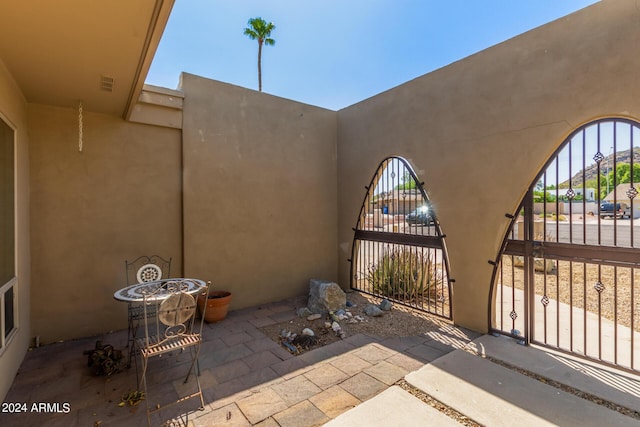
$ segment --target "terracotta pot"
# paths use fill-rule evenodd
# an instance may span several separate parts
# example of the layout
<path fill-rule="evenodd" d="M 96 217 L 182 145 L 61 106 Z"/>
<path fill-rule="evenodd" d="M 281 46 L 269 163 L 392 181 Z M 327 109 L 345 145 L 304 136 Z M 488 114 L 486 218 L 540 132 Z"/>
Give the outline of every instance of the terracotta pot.
<path fill-rule="evenodd" d="M 198 298 L 198 305 L 201 313 L 204 308 L 204 305 L 206 301 L 205 322 L 210 323 L 217 322 L 223 320 L 226 316 L 228 312 L 228 308 L 232 298 L 231 292 L 214 290 L 209 292 L 208 296 L 205 301 L 205 297 L 201 295 Z"/>

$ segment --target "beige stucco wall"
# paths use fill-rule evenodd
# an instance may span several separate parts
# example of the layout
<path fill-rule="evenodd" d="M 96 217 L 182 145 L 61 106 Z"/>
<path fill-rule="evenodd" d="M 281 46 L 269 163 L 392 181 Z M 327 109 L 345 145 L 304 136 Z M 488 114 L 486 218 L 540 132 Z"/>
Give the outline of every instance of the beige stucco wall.
<path fill-rule="evenodd" d="M 212 281 L 214 287 L 231 291 L 234 295 L 231 309 L 244 307 L 306 293 L 310 278 L 335 280 L 337 275 L 336 247 L 337 207 L 336 112 L 287 100 L 251 90 L 183 73 L 181 87 L 185 95 L 183 115 L 185 244 L 185 274 Z"/>
<path fill-rule="evenodd" d="M 640 87 L 637 82 L 640 59 L 635 53 L 640 45 L 640 12 L 633 1 L 606 1 L 503 43 L 338 112 L 339 261 L 340 281 L 348 284 L 349 256 L 355 224 L 367 185 L 381 160 L 392 154 L 407 158 L 425 184 L 445 234 L 450 259 L 451 277 L 455 279 L 453 303 L 455 323 L 480 331 L 488 329 L 487 309 L 492 267 L 487 261 L 495 259 L 509 221 L 504 214 L 514 212 L 529 185 L 553 152 L 570 132 L 585 122 L 603 116 L 628 116 L 640 119 Z"/>
<path fill-rule="evenodd" d="M 83 114 L 83 153 L 78 151 L 78 111 L 41 105 L 30 105 L 28 111 L 30 137 L 32 260 L 32 335 L 41 337 L 42 343 L 102 333 L 111 330 L 126 328 L 126 303 L 113 301 L 113 292 L 125 285 L 124 260 L 154 254 L 173 258 L 171 275 L 178 276 L 182 273 L 181 188 L 181 131 L 131 123 L 115 117 L 87 112 Z"/>
<path fill-rule="evenodd" d="M 15 287 L 18 304 L 18 332 L 0 355 L 0 401 L 4 398 L 27 351 L 30 341 L 30 331 L 31 325 L 29 303 L 31 281 L 30 266 L 29 217 L 29 137 L 27 129 L 27 106 L 23 95 L 17 86 L 13 78 L 6 69 L 0 57 L 0 118 L 8 124 L 15 131 L 16 151 L 16 266 L 17 287 Z"/>

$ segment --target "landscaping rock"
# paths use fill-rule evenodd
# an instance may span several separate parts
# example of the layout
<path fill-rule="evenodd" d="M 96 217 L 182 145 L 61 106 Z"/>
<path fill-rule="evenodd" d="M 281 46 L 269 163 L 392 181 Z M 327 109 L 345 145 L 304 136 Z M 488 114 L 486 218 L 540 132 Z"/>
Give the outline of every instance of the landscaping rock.
<path fill-rule="evenodd" d="M 319 319 L 322 317 L 321 314 L 311 314 L 313 315 L 309 315 L 307 318 L 308 321 L 311 321 Z"/>
<path fill-rule="evenodd" d="M 313 314 L 307 307 L 302 307 L 297 310 L 297 315 L 300 317 L 307 317 Z"/>
<path fill-rule="evenodd" d="M 383 315 L 383 311 L 377 306 L 372 304 L 368 304 L 364 309 L 364 313 L 369 316 L 376 317 L 381 316 Z"/>
<path fill-rule="evenodd" d="M 341 327 L 337 322 L 333 322 L 331 326 L 336 335 L 337 336 L 338 336 L 342 339 L 344 339 L 346 336 L 345 332 L 343 331 Z"/>
<path fill-rule="evenodd" d="M 315 336 L 315 334 L 313 330 L 309 328 L 305 328 L 304 330 L 303 328 L 302 335 L 312 336 Z"/>
<path fill-rule="evenodd" d="M 384 299 L 380 302 L 379 307 L 380 309 L 384 311 L 390 311 L 393 305 L 393 303 L 386 299 Z"/>
<path fill-rule="evenodd" d="M 337 283 L 315 279 L 310 279 L 309 298 L 307 307 L 310 313 L 315 313 L 324 314 L 328 312 L 335 311 L 340 309 L 346 307 L 346 295 Z"/>

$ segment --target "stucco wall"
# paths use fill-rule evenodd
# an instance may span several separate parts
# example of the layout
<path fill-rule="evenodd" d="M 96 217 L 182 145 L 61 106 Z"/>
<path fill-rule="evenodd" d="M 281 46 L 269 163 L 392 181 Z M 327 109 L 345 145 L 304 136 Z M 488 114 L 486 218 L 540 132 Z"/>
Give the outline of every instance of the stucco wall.
<path fill-rule="evenodd" d="M 181 214 L 180 131 L 165 128 L 129 123 L 114 117 L 83 112 L 83 153 L 78 152 L 78 112 L 74 110 L 30 104 L 28 112 L 30 137 L 32 260 L 32 335 L 41 337 L 42 343 L 102 333 L 111 330 L 126 328 L 126 304 L 113 300 L 113 292 L 125 285 L 124 260 L 154 254 L 172 258 L 172 276 L 181 275 Z"/>
<path fill-rule="evenodd" d="M 181 87 L 185 95 L 183 115 L 185 244 L 185 274 L 212 281 L 214 288 L 228 290 L 233 293 L 232 309 L 250 306 L 306 293 L 310 277 L 335 280 L 337 275 L 336 247 L 337 207 L 336 114 L 331 111 L 183 73 Z"/>
<path fill-rule="evenodd" d="M 637 82 L 640 59 L 635 53 L 640 43 L 640 14 L 634 1 L 605 1 L 479 53 L 340 111 L 338 115 L 339 259 L 340 281 L 348 284 L 348 261 L 355 225 L 366 186 L 380 161 L 391 154 L 407 158 L 423 182 L 440 220 L 450 257 L 451 277 L 455 280 L 453 302 L 455 323 L 480 331 L 488 329 L 487 308 L 492 269 L 487 261 L 495 259 L 509 222 L 504 213 L 514 213 L 527 188 L 549 157 L 571 131 L 587 121 L 604 116 L 640 117 L 640 87 Z"/>
<path fill-rule="evenodd" d="M 5 348 L 0 357 L 0 400 L 3 400 L 27 351 L 30 341 L 30 331 L 31 325 L 29 301 L 31 281 L 30 266 L 29 217 L 29 138 L 27 128 L 27 106 L 22 93 L 0 59 L 0 118 L 8 124 L 15 131 L 16 151 L 16 262 L 17 266 L 16 270 L 17 286 L 15 287 L 18 305 L 18 316 L 17 333 Z"/>

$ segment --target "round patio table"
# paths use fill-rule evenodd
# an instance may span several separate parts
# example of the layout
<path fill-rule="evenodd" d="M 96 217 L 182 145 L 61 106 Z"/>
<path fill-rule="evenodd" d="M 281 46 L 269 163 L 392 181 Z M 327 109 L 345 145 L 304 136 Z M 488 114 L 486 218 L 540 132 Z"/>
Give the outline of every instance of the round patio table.
<path fill-rule="evenodd" d="M 126 302 L 143 302 L 146 295 L 153 295 L 152 300 L 161 300 L 166 298 L 178 289 L 190 294 L 196 294 L 204 289 L 206 285 L 204 281 L 199 279 L 185 278 L 170 278 L 149 282 L 139 283 L 120 289 L 114 293 L 114 299 Z"/>

